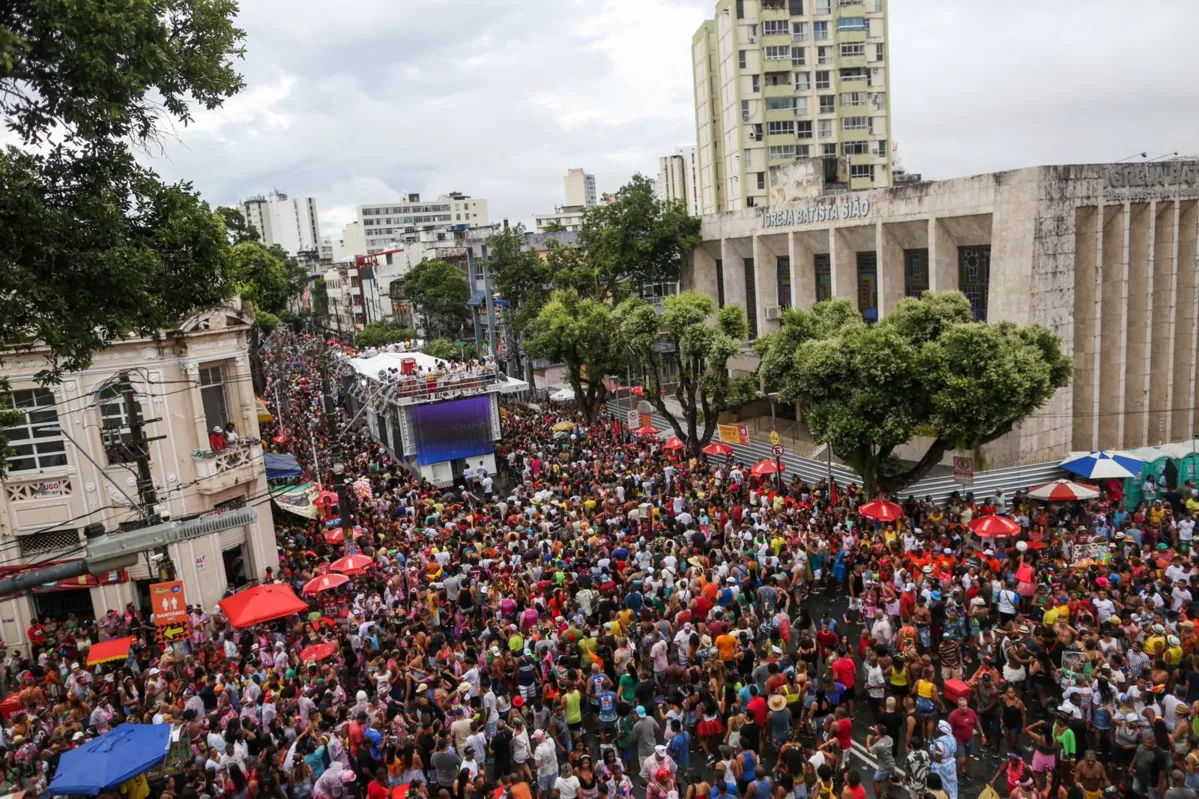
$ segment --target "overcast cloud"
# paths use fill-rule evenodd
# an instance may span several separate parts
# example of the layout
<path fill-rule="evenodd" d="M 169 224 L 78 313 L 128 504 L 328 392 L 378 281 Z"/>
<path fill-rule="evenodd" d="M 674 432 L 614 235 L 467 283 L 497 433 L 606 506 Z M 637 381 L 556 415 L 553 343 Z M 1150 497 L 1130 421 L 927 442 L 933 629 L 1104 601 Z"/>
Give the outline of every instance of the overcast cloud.
<path fill-rule="evenodd" d="M 695 140 L 689 46 L 695 29 L 716 4 L 711 0 L 243 0 L 239 23 L 247 32 L 246 91 L 215 112 L 200 114 L 151 164 L 168 179 L 191 179 L 212 204 L 230 204 L 267 189 L 317 197 L 323 231 L 333 234 L 354 217 L 357 204 L 388 201 L 407 191 L 433 197 L 453 189 L 488 199 L 492 220 L 523 221 L 562 202 L 562 178 L 569 167 L 583 167 L 596 175 L 600 192 L 613 191 L 637 171 L 655 178 L 658 157 Z M 1199 154 L 1199 50 L 1193 40 L 1199 9 L 1195 0 L 1089 0 L 1085 3 L 1036 0 L 889 0 L 893 131 L 904 167 L 934 177 L 951 177 L 1036 164 L 1118 160 L 1136 152 Z"/>

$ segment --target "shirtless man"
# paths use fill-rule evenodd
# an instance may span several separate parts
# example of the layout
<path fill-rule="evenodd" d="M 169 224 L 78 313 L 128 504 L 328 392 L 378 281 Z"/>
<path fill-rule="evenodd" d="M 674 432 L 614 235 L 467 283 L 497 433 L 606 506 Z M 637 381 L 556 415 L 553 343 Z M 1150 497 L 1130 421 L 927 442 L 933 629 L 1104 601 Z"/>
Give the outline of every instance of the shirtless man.
<path fill-rule="evenodd" d="M 1100 799 L 1105 788 L 1111 784 L 1105 767 L 1097 758 L 1097 753 L 1093 750 L 1088 749 L 1083 760 L 1079 764 L 1075 773 L 1075 778 L 1085 793 L 1085 799 Z"/>

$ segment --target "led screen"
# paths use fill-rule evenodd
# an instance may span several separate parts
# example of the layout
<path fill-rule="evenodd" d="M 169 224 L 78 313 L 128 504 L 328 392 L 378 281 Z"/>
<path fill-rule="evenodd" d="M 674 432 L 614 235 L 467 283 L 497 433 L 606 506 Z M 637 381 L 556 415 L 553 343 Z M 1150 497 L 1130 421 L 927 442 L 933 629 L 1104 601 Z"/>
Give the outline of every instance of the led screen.
<path fill-rule="evenodd" d="M 495 451 L 491 438 L 490 397 L 481 396 L 442 403 L 414 406 L 412 410 L 413 425 L 416 437 L 418 462 L 423 465 L 486 454 Z"/>

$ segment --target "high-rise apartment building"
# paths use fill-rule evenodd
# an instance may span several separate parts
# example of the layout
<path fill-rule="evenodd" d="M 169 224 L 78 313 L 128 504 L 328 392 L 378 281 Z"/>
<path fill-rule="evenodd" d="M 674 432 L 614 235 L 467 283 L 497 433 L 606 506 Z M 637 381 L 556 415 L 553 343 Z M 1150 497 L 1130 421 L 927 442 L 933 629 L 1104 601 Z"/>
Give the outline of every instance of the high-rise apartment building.
<path fill-rule="evenodd" d="M 864 189 L 891 186 L 891 163 L 887 57 L 886 0 L 719 0 L 714 19 L 703 23 L 692 38 L 697 132 L 697 166 L 701 211 L 711 213 L 770 204 L 771 168 L 809 158 L 837 159 L 841 163 L 828 165 L 826 175 L 843 174 L 849 189 Z"/>
<path fill-rule="evenodd" d="M 358 207 L 358 220 L 361 224 L 365 254 L 371 254 L 383 251 L 392 245 L 419 240 L 423 231 L 448 231 L 488 225 L 487 201 L 452 191 L 434 200 L 421 201 L 419 194 L 406 194 L 401 201 L 384 204 L 363 205 Z"/>
<path fill-rule="evenodd" d="M 564 179 L 565 195 L 565 206 L 581 206 L 585 208 L 596 206 L 598 200 L 595 176 L 587 173 L 581 168 L 569 169 Z"/>
<path fill-rule="evenodd" d="M 318 249 L 320 241 L 319 220 L 316 201 L 311 197 L 290 197 L 277 191 L 244 200 L 241 205 L 243 213 L 248 223 L 258 231 L 261 241 L 268 246 L 277 244 L 292 256 L 299 252 Z"/>
<path fill-rule="evenodd" d="M 665 201 L 682 201 L 690 214 L 698 217 L 702 212 L 696 188 L 698 184 L 697 149 L 693 146 L 679 148 L 674 155 L 664 156 L 659 159 L 659 173 L 655 186 L 658 199 Z"/>

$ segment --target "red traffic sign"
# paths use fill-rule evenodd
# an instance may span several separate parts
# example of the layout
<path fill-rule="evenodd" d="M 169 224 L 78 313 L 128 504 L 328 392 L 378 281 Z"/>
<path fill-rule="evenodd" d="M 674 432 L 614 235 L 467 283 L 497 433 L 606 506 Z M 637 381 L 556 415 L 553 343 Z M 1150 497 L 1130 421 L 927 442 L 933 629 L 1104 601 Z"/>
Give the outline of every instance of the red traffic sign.
<path fill-rule="evenodd" d="M 782 445 L 775 445 L 771 447 L 771 451 L 773 456 L 777 457 L 781 457 L 784 453 L 784 449 Z"/>

